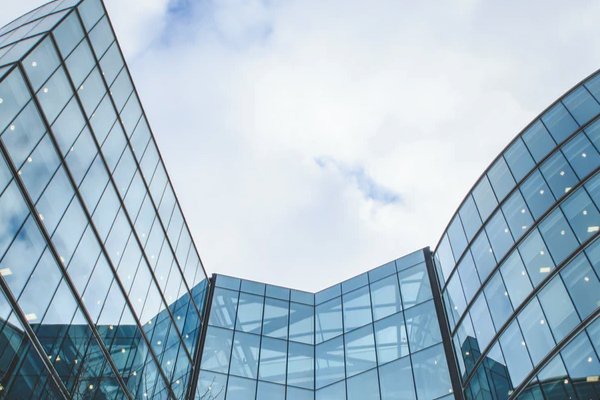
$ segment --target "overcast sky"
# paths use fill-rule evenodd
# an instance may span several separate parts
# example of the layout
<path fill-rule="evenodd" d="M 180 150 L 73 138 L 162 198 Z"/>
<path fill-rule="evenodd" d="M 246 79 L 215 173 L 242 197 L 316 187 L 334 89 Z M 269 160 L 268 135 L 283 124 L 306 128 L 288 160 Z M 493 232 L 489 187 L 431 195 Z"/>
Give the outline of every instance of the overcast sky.
<path fill-rule="evenodd" d="M 452 215 L 477 178 L 509 141 L 554 100 L 600 66 L 599 1 L 510 1 L 447 0 L 441 1 L 359 0 L 106 0 L 106 4 L 182 208 L 208 273 L 217 272 L 310 291 L 316 291 L 425 246 L 435 247 Z M 1 25 L 39 5 L 39 0 L 2 1 Z"/>

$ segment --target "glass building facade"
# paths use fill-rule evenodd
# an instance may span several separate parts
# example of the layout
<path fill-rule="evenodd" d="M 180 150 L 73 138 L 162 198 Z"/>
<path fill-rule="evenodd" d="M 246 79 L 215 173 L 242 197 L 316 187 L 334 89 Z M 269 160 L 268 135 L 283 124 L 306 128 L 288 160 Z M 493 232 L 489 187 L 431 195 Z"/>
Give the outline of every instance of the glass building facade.
<path fill-rule="evenodd" d="M 600 399 L 600 74 L 589 77 L 554 103 L 515 138 L 483 174 L 458 209 L 433 253 L 427 247 L 314 294 L 221 275 L 208 279 L 166 171 L 102 0 L 55 0 L 0 28 L 0 399 L 357 400 L 575 400 Z"/>

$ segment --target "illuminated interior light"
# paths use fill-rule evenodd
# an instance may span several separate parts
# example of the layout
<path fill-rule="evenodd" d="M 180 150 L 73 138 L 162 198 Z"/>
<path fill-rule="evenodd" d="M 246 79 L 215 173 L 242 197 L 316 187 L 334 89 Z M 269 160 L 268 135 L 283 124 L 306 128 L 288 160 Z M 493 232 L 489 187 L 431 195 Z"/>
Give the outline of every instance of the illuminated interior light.
<path fill-rule="evenodd" d="M 137 376 L 137 372 L 135 371 L 133 371 L 132 375 L 135 376 Z"/>
<path fill-rule="evenodd" d="M 78 364 L 78 360 L 76 358 L 74 361 L 75 364 Z"/>
<path fill-rule="evenodd" d="M 176 380 L 176 384 L 179 384 L 181 382 L 178 380 Z"/>
<path fill-rule="evenodd" d="M 161 345 L 163 343 L 161 341 L 157 341 L 157 345 Z"/>
<path fill-rule="evenodd" d="M 563 171 L 561 171 L 560 174 L 562 176 L 564 176 L 565 172 Z"/>
<path fill-rule="evenodd" d="M 522 209 L 521 212 L 524 213 L 525 213 L 525 209 Z"/>
<path fill-rule="evenodd" d="M 508 294 L 506 290 L 504 293 L 505 296 L 508 296 Z"/>
<path fill-rule="evenodd" d="M 121 353 L 125 353 L 127 351 L 123 348 L 121 351 Z"/>
<path fill-rule="evenodd" d="M 39 214 L 39 219 L 43 221 L 44 220 L 44 216 L 41 214 Z"/>
<path fill-rule="evenodd" d="M 549 267 L 541 267 L 540 269 L 540 273 L 549 273 L 551 270 L 551 268 Z"/>
<path fill-rule="evenodd" d="M 182 318 L 179 316 L 177 316 L 177 320 L 180 320 Z"/>
<path fill-rule="evenodd" d="M 32 158 L 30 157 L 28 157 L 27 161 L 31 163 L 32 162 Z"/>
<path fill-rule="evenodd" d="M 34 61 L 34 63 L 33 61 L 31 65 L 34 67 L 38 66 L 37 65 L 37 62 Z"/>
<path fill-rule="evenodd" d="M 89 386 L 90 391 L 91 390 L 95 387 L 91 384 Z"/>
<path fill-rule="evenodd" d="M 543 250 L 541 250 L 540 253 L 542 255 L 544 255 L 545 254 Z"/>
<path fill-rule="evenodd" d="M 542 325 L 546 323 L 544 322 L 546 321 L 542 320 L 540 322 Z"/>
<path fill-rule="evenodd" d="M 189 337 L 189 336 L 187 333 L 185 336 L 185 339 L 188 339 Z"/>
<path fill-rule="evenodd" d="M 525 226 L 522 226 L 523 231 L 524 230 L 527 229 L 527 228 L 526 224 Z"/>
<path fill-rule="evenodd" d="M 584 279 L 587 283 L 589 281 L 589 277 L 586 276 Z"/>
<path fill-rule="evenodd" d="M 0 276 L 7 276 L 12 275 L 12 270 L 11 272 L 10 268 L 2 268 L 4 269 L 0 269 Z"/>
<path fill-rule="evenodd" d="M 492 248 L 490 248 L 489 251 L 491 254 L 493 252 Z"/>
<path fill-rule="evenodd" d="M 563 229 L 561 232 L 561 235 L 564 235 L 565 233 L 565 232 Z"/>
<path fill-rule="evenodd" d="M 566 187 L 565 189 L 565 193 L 569 192 L 571 189 L 571 187 Z"/>
<path fill-rule="evenodd" d="M 61 359 L 59 355 L 58 354 L 55 361 L 61 361 Z"/>
<path fill-rule="evenodd" d="M 4 103 L 3 102 L 3 100 L 1 97 L 0 99 L 0 104 Z"/>
<path fill-rule="evenodd" d="M 465 353 L 467 357 L 468 356 L 471 354 L 468 352 Z"/>
<path fill-rule="evenodd" d="M 109 328 L 111 330 L 113 330 L 113 325 L 110 325 Z"/>
<path fill-rule="evenodd" d="M 588 233 L 596 232 L 599 231 L 600 227 L 598 226 L 590 226 L 592 227 L 588 227 Z"/>
<path fill-rule="evenodd" d="M 525 271 L 522 271 L 522 275 L 525 276 Z"/>
<path fill-rule="evenodd" d="M 583 215 L 587 215 L 587 210 L 584 210 L 583 213 Z"/>
<path fill-rule="evenodd" d="M 48 93 L 48 88 L 44 88 L 43 91 L 44 93 Z"/>
<path fill-rule="evenodd" d="M 586 379 L 587 382 L 598 382 L 600 379 L 600 377 L 598 376 L 588 376 Z"/>
<path fill-rule="evenodd" d="M 26 314 L 25 316 L 28 322 L 29 321 L 33 321 L 38 319 L 38 316 L 34 313 L 28 313 L 30 314 Z"/>
<path fill-rule="evenodd" d="M 84 88 L 84 87 L 82 84 L 79 88 L 79 90 L 83 90 Z"/>
<path fill-rule="evenodd" d="M 525 342 L 523 341 L 520 343 L 524 346 L 525 346 Z"/>
<path fill-rule="evenodd" d="M 22 172 L 20 169 L 18 172 L 18 175 L 21 175 L 22 173 Z"/>
<path fill-rule="evenodd" d="M 509 232 L 508 228 L 505 228 L 504 232 L 507 233 Z"/>
<path fill-rule="evenodd" d="M 11 131 L 14 131 L 15 130 L 15 126 L 13 125 L 11 125 L 10 128 Z"/>
<path fill-rule="evenodd" d="M 540 190 L 539 194 L 540 193 L 542 196 L 544 194 L 544 190 Z"/>
<path fill-rule="evenodd" d="M 592 357 L 589 357 L 588 360 L 589 363 L 593 362 L 592 361 Z"/>
<path fill-rule="evenodd" d="M 568 378 L 567 380 L 566 378 L 564 381 L 564 384 L 568 384 L 569 382 Z"/>
<path fill-rule="evenodd" d="M 167 361 L 167 365 L 170 365 L 172 363 L 169 361 Z"/>
<path fill-rule="evenodd" d="M 586 153 L 582 153 L 582 157 L 586 158 L 585 157 L 587 156 Z"/>
<path fill-rule="evenodd" d="M 60 259 L 60 261 L 64 263 L 65 261 L 64 257 L 61 256 Z"/>

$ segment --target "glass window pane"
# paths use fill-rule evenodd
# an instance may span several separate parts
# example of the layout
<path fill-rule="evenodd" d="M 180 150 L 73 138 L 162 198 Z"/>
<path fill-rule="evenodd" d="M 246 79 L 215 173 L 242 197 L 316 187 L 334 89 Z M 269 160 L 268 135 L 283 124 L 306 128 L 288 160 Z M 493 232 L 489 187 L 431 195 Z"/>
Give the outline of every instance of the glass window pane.
<path fill-rule="evenodd" d="M 504 154 L 504 157 L 516 181 L 518 182 L 522 179 L 534 168 L 535 164 L 529 152 L 525 146 L 521 138 L 518 138 L 509 148 Z"/>
<path fill-rule="evenodd" d="M 455 260 L 449 243 L 448 236 L 445 234 L 436 251 L 436 258 L 437 264 L 441 265 L 441 268 L 443 275 L 440 280 L 446 281 L 450 275 L 455 265 Z"/>
<path fill-rule="evenodd" d="M 342 322 L 341 298 L 338 297 L 325 303 L 316 306 L 316 343 L 322 342 L 339 335 L 343 333 Z"/>
<path fill-rule="evenodd" d="M 345 375 L 344 347 L 342 337 L 338 337 L 323 343 L 316 345 L 316 388 L 318 389 L 340 380 L 344 379 Z"/>
<path fill-rule="evenodd" d="M 374 324 L 377 348 L 377 358 L 379 365 L 386 363 L 405 356 L 409 354 L 406 329 L 403 314 L 399 313 L 379 321 Z"/>
<path fill-rule="evenodd" d="M 87 116 L 91 116 L 105 94 L 106 91 L 98 68 L 95 68 L 81 85 L 77 87 L 77 92 Z"/>
<path fill-rule="evenodd" d="M 38 93 L 37 95 L 43 110 L 49 123 L 52 124 L 60 112 L 65 106 L 73 94 L 71 87 L 69 83 L 63 67 L 60 67 L 53 75 L 50 79 Z"/>
<path fill-rule="evenodd" d="M 290 317 L 289 336 L 289 340 L 310 344 L 314 344 L 314 308 L 315 307 L 296 303 L 290 303 Z"/>
<path fill-rule="evenodd" d="M 52 126 L 52 131 L 58 143 L 63 155 L 67 154 L 71 148 L 75 140 L 85 126 L 85 120 L 76 99 L 72 98 Z"/>
<path fill-rule="evenodd" d="M 84 81 L 94 67 L 95 63 L 95 60 L 87 41 L 82 41 L 76 48 L 70 56 L 66 59 L 65 64 L 75 88 L 79 87 Z"/>
<path fill-rule="evenodd" d="M 496 195 L 496 198 L 501 201 L 510 191 L 514 187 L 515 183 L 513 176 L 509 170 L 504 158 L 500 157 L 496 162 L 489 170 L 487 174 L 488 177 Z"/>
<path fill-rule="evenodd" d="M 114 41 L 114 37 L 107 17 L 105 15 L 94 27 L 89 34 L 89 38 L 95 53 L 98 59 L 100 59 L 113 41 Z"/>
<path fill-rule="evenodd" d="M 116 114 L 108 96 L 105 96 L 93 115 L 90 119 L 91 126 L 94 134 L 97 139 L 99 144 L 103 143 L 116 120 Z"/>
<path fill-rule="evenodd" d="M 572 380 L 585 379 L 589 377 L 596 377 L 600 375 L 600 364 L 588 338 L 586 334 L 580 334 L 561 351 L 566 368 Z"/>
<path fill-rule="evenodd" d="M 471 246 L 471 252 L 478 272 L 481 280 L 485 280 L 496 266 L 496 260 L 494 256 L 492 247 L 490 245 L 485 231 L 482 231 L 475 240 Z"/>
<path fill-rule="evenodd" d="M 402 301 L 404 309 L 414 306 L 432 298 L 429 276 L 426 269 L 425 263 L 423 263 L 405 270 L 399 273 L 398 276 Z"/>
<path fill-rule="evenodd" d="M 409 358 L 405 358 L 385 365 L 379 368 L 379 374 L 381 393 L 384 400 L 416 400 L 415 396 L 414 383 L 412 377 L 412 369 Z"/>
<path fill-rule="evenodd" d="M 310 305 L 314 305 L 314 294 L 297 290 L 291 290 L 291 301 L 305 304 Z"/>
<path fill-rule="evenodd" d="M 460 218 L 462 222 L 467 238 L 470 241 L 474 236 L 480 227 L 482 222 L 476 207 L 473 199 L 471 195 L 469 195 L 462 206 L 459 211 Z"/>
<path fill-rule="evenodd" d="M 287 301 L 289 301 L 290 295 L 290 291 L 289 289 L 271 285 L 266 285 L 266 296 L 275 298 Z"/>
<path fill-rule="evenodd" d="M 264 296 L 265 292 L 265 284 L 260 283 L 251 281 L 243 280 L 242 279 L 241 286 L 241 291 L 258 295 L 263 296 Z"/>
<path fill-rule="evenodd" d="M 455 258 L 459 258 L 462 254 L 464 250 L 467 246 L 467 242 L 462 226 L 460 219 L 457 215 L 450 225 L 448 229 L 448 235 Z"/>
<path fill-rule="evenodd" d="M 536 171 L 519 187 L 533 216 L 536 220 L 548 209 L 554 204 L 555 200 L 553 195 L 539 171 Z"/>
<path fill-rule="evenodd" d="M 447 363 L 444 354 L 443 345 L 439 345 L 412 355 L 413 366 L 414 370 L 415 383 L 417 391 L 417 397 L 420 399 L 434 399 L 452 392 L 452 386 L 449 375 Z"/>
<path fill-rule="evenodd" d="M 21 169 L 19 175 L 28 191 L 33 202 L 36 202 L 44 189 L 57 169 L 60 162 L 50 138 L 47 134 L 40 142 Z"/>
<path fill-rule="evenodd" d="M 296 388 L 288 385 L 287 390 L 287 400 L 314 400 L 314 392 L 311 390 Z"/>
<path fill-rule="evenodd" d="M 570 225 L 578 239 L 582 243 L 590 237 L 600 230 L 600 214 L 588 195 L 584 188 L 580 188 L 567 199 L 561 206 L 562 209 Z"/>
<path fill-rule="evenodd" d="M 561 143 L 563 141 L 578 128 L 578 124 L 573 119 L 562 103 L 558 103 L 541 118 L 546 127 L 557 143 Z"/>
<path fill-rule="evenodd" d="M 446 293 L 448 297 L 448 304 L 449 308 L 448 312 L 450 312 L 456 321 L 460 318 L 466 309 L 467 304 L 464 295 L 460 278 L 458 274 L 455 274 L 449 281 L 446 289 Z"/>
<path fill-rule="evenodd" d="M 29 92 L 18 69 L 16 69 L 0 83 L 0 130 L 4 130 L 12 119 L 14 118 L 30 98 Z"/>
<path fill-rule="evenodd" d="M 580 125 L 582 125 L 586 123 L 600 112 L 600 106 L 597 102 L 584 87 L 579 87 L 562 101 L 571 114 Z"/>
<path fill-rule="evenodd" d="M 600 156 L 588 139 L 583 133 L 580 133 L 563 147 L 562 151 L 580 179 L 582 179 L 595 169 L 600 163 Z"/>
<path fill-rule="evenodd" d="M 359 375 L 355 376 L 347 380 L 347 388 L 348 400 L 380 400 L 379 387 L 377 368 Z"/>
<path fill-rule="evenodd" d="M 100 0 L 86 0 L 81 3 L 78 7 L 79 12 L 84 25 L 87 31 L 90 31 L 97 21 L 101 18 L 104 13 L 104 9 Z"/>
<path fill-rule="evenodd" d="M 316 391 L 316 400 L 346 400 L 346 382 L 341 382 L 334 384 Z"/>
<path fill-rule="evenodd" d="M 538 120 L 532 124 L 530 128 L 522 135 L 522 137 L 526 145 L 536 162 L 536 163 L 540 161 L 556 146 L 554 141 L 543 124 Z"/>
<path fill-rule="evenodd" d="M 258 360 L 261 336 L 240 332 L 235 332 L 234 338 L 230 368 L 229 374 L 250 378 L 257 379 Z"/>
<path fill-rule="evenodd" d="M 254 400 L 256 392 L 257 381 L 251 379 L 241 378 L 233 376 L 230 376 L 228 381 L 227 390 L 227 400 Z"/>
<path fill-rule="evenodd" d="M 205 344 L 202 357 L 202 369 L 206 369 L 217 372 L 227 373 L 231 354 L 233 331 L 209 326 L 207 332 L 205 340 Z"/>
<path fill-rule="evenodd" d="M 132 83 L 128 73 L 126 69 L 124 68 L 117 77 L 110 89 L 111 94 L 115 103 L 116 108 L 120 112 L 123 108 L 133 89 Z"/>
<path fill-rule="evenodd" d="M 285 384 L 286 380 L 287 343 L 284 340 L 262 337 L 259 375 L 259 379 L 277 383 Z"/>
<path fill-rule="evenodd" d="M 492 278 L 486 286 L 484 290 L 490 313 L 496 329 L 500 329 L 512 314 L 513 310 L 508 297 L 508 293 L 501 276 L 498 271 Z M 521 277 L 520 271 L 514 271 Z M 473 319 L 476 319 L 472 312 Z"/>
<path fill-rule="evenodd" d="M 284 400 L 285 396 L 286 387 L 282 385 L 273 384 L 273 383 L 262 382 L 258 381 L 257 398 L 259 399 L 263 399 Z"/>
<path fill-rule="evenodd" d="M 590 264 L 584 254 L 581 254 L 570 262 L 560 273 L 564 281 L 566 287 L 570 295 L 581 318 L 585 318 L 593 312 L 600 304 L 600 283 Z"/>
<path fill-rule="evenodd" d="M 11 159 L 16 167 L 20 168 L 44 134 L 45 132 L 45 127 L 34 103 L 30 102 L 24 109 L 15 121 L 6 129 L 2 135 L 2 141 L 5 145 Z"/>
<path fill-rule="evenodd" d="M 371 296 L 374 320 L 377 320 L 402 310 L 399 288 L 398 279 L 395 274 L 371 284 Z"/>
<path fill-rule="evenodd" d="M 196 391 L 196 398 L 204 396 L 208 396 L 214 400 L 224 400 L 225 398 L 226 385 L 227 379 L 227 375 L 213 373 L 208 371 L 201 370 L 199 374 L 198 385 Z"/>
<path fill-rule="evenodd" d="M 555 265 L 537 229 L 536 229 L 522 242 L 518 249 L 533 285 L 536 286 L 553 270 Z M 521 275 L 525 277 L 526 273 L 521 270 Z M 515 266 L 516 270 L 519 267 Z"/>
<path fill-rule="evenodd" d="M 516 320 L 515 320 L 507 328 L 500 338 L 500 344 L 506 360 L 509 374 L 512 381 L 512 385 L 515 387 L 521 383 L 533 367 L 527 351 L 526 345 Z"/>
<path fill-rule="evenodd" d="M 297 386 L 308 389 L 314 389 L 314 367 L 315 363 L 314 356 L 315 349 L 314 346 L 297 343 L 293 342 L 289 342 L 288 357 L 288 363 L 287 384 Z"/>
<path fill-rule="evenodd" d="M 578 181 L 578 180 L 573 171 L 565 159 L 562 153 L 558 152 L 548 159 L 541 167 L 541 171 L 556 198 L 559 198 L 569 191 Z"/>
<path fill-rule="evenodd" d="M 467 302 L 470 302 L 478 289 L 481 285 L 477 271 L 472 257 L 470 252 L 467 252 L 458 267 L 458 271 L 463 288 L 465 296 Z"/>
<path fill-rule="evenodd" d="M 347 332 L 356 328 L 372 322 L 371 306 L 370 302 L 369 287 L 364 287 L 347 294 L 343 295 L 343 305 L 344 327 L 344 331 Z"/>
<path fill-rule="evenodd" d="M 547 286 L 543 288 L 538 297 L 552 331 L 557 342 L 561 340 L 580 322 L 574 307 L 564 286 L 559 277 L 554 277 Z"/>
<path fill-rule="evenodd" d="M 476 204 L 482 219 L 485 221 L 489 216 L 495 208 L 498 203 L 496 198 L 493 192 L 487 177 L 484 177 L 477 185 L 474 189 L 472 193 Z"/>
<path fill-rule="evenodd" d="M 534 365 L 538 364 L 548 353 L 554 346 L 555 344 L 538 301 L 535 297 L 518 315 L 518 320 L 524 336 L 527 347 Z"/>
<path fill-rule="evenodd" d="M 289 302 L 269 298 L 265 298 L 265 304 L 263 326 L 263 335 L 283 339 L 287 339 L 288 329 Z"/>
<path fill-rule="evenodd" d="M 485 229 L 492 247 L 494 253 L 497 259 L 501 259 L 507 252 L 510 249 L 514 242 L 513 238 L 501 210 L 498 210 L 488 223 Z"/>
<path fill-rule="evenodd" d="M 237 315 L 236 330 L 258 334 L 260 334 L 262 330 L 262 322 L 264 298 L 260 296 L 253 295 L 241 292 L 239 296 L 239 302 Z"/>
<path fill-rule="evenodd" d="M 375 367 L 377 365 L 376 361 L 374 335 L 373 334 L 373 325 L 369 325 L 362 328 L 349 332 L 345 336 L 346 375 L 349 377 Z"/>
<path fill-rule="evenodd" d="M 541 223 L 539 229 L 542 236 L 550 251 L 555 263 L 557 264 L 563 261 L 578 245 L 577 241 L 563 214 L 560 210 L 555 210 Z"/>
<path fill-rule="evenodd" d="M 100 66 L 103 72 L 106 81 L 109 86 L 111 85 L 118 74 L 124 66 L 124 62 L 121 54 L 118 47 L 118 45 L 115 41 L 104 55 L 100 61 Z"/>
<path fill-rule="evenodd" d="M 480 294 L 471 307 L 470 312 L 472 322 L 476 334 L 480 349 L 485 349 L 495 335 L 495 331 L 484 294 Z"/>
<path fill-rule="evenodd" d="M 238 292 L 220 288 L 216 288 L 214 292 L 209 320 L 209 324 L 230 329 L 233 329 L 237 310 L 238 300 Z"/>
<path fill-rule="evenodd" d="M 41 86 L 58 67 L 60 62 L 54 46 L 49 38 L 47 38 L 38 45 L 23 61 L 23 66 L 25 70 L 34 91 L 37 91 Z"/>
<path fill-rule="evenodd" d="M 228 289 L 239 291 L 240 287 L 240 281 L 238 278 L 234 278 L 223 275 L 218 275 L 217 278 L 216 282 L 216 286 Z"/>
<path fill-rule="evenodd" d="M 342 293 L 345 294 L 359 288 L 367 285 L 369 281 L 368 280 L 368 276 L 366 272 L 362 274 L 354 277 L 341 283 L 342 287 Z"/>
<path fill-rule="evenodd" d="M 506 202 L 502 207 L 502 210 L 511 231 L 515 240 L 519 239 L 533 223 L 533 219 L 523 198 L 520 192 L 516 191 Z"/>
<path fill-rule="evenodd" d="M 438 343 L 442 341 L 438 320 L 433 301 L 431 301 L 405 311 L 405 315 L 406 327 L 409 339 L 409 344 L 411 352 L 413 353 L 430 346 Z"/>
<path fill-rule="evenodd" d="M 369 281 L 372 283 L 396 273 L 396 267 L 394 261 L 388 263 L 369 271 L 368 270 Z"/>
<path fill-rule="evenodd" d="M 319 292 L 315 293 L 315 304 L 319 304 L 334 298 L 338 296 L 341 296 L 341 285 L 338 284 L 331 287 L 323 290 Z"/>
<path fill-rule="evenodd" d="M 63 57 L 66 58 L 79 42 L 83 38 L 84 34 L 76 14 L 72 13 L 52 31 L 58 47 Z"/>

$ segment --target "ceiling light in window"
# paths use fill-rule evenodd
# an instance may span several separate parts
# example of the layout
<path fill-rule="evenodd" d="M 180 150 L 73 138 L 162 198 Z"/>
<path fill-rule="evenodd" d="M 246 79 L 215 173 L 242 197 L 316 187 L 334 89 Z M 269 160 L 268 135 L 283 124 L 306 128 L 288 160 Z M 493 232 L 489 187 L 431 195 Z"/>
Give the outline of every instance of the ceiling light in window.
<path fill-rule="evenodd" d="M 133 371 L 132 375 L 135 376 L 137 376 L 137 372 L 135 371 Z"/>
<path fill-rule="evenodd" d="M 0 276 L 7 276 L 12 275 L 12 270 L 11 272 L 10 268 L 2 268 L 4 269 L 0 269 Z"/>
<path fill-rule="evenodd" d="M 508 228 L 505 228 L 504 232 L 507 233 L 509 232 Z"/>
<path fill-rule="evenodd" d="M 564 384 L 568 384 L 569 382 L 568 378 L 567 380 L 566 378 L 564 381 Z"/>
<path fill-rule="evenodd" d="M 123 348 L 121 351 L 121 353 L 125 353 L 127 351 Z"/>
<path fill-rule="evenodd" d="M 28 313 L 30 314 L 26 314 L 25 316 L 28 321 L 33 321 L 38 319 L 37 315 L 34 313 Z"/>
<path fill-rule="evenodd" d="M 30 157 L 28 157 L 27 161 L 31 163 L 32 162 L 32 158 Z"/>
<path fill-rule="evenodd" d="M 468 351 L 465 353 L 467 357 L 468 355 L 469 357 L 470 353 Z"/>
<path fill-rule="evenodd" d="M 527 229 L 527 228 L 526 224 L 525 226 L 522 226 L 523 231 L 524 230 Z"/>
<path fill-rule="evenodd" d="M 542 320 L 540 322 L 542 325 L 546 323 L 544 322 L 546 321 Z"/>
<path fill-rule="evenodd" d="M 34 67 L 38 66 L 37 65 L 37 62 L 34 61 L 34 63 L 33 61 L 31 65 Z"/>
<path fill-rule="evenodd" d="M 589 357 L 587 361 L 590 363 L 592 362 L 592 357 Z"/>
<path fill-rule="evenodd" d="M 508 294 L 506 290 L 504 293 L 505 296 L 508 296 Z"/>
<path fill-rule="evenodd" d="M 541 250 L 540 253 L 542 255 L 544 255 L 545 254 L 543 250 Z"/>
<path fill-rule="evenodd" d="M 89 386 L 90 391 L 91 390 L 95 387 L 91 384 Z"/>
<path fill-rule="evenodd" d="M 563 171 L 561 171 L 560 174 L 562 176 L 564 176 L 565 172 Z"/>
<path fill-rule="evenodd" d="M 48 88 L 44 88 L 43 91 L 44 93 L 48 93 Z"/>
<path fill-rule="evenodd" d="M 590 226 L 592 227 L 588 227 L 588 233 L 597 232 L 600 228 L 599 226 Z"/>
<path fill-rule="evenodd" d="M 3 102 L 3 100 L 1 97 L 0 99 L 0 104 L 4 103 Z"/>
<path fill-rule="evenodd" d="M 521 212 L 524 213 L 525 213 L 525 209 L 522 209 Z"/>
<path fill-rule="evenodd" d="M 565 235 L 565 231 L 563 229 L 561 232 L 561 235 Z"/>
<path fill-rule="evenodd" d="M 525 346 L 525 342 L 523 341 L 520 343 L 524 346 Z"/>
<path fill-rule="evenodd" d="M 585 157 L 587 156 L 586 153 L 582 153 L 582 157 L 586 158 Z"/>
<path fill-rule="evenodd" d="M 589 277 L 586 276 L 584 279 L 587 283 L 589 281 Z"/>
<path fill-rule="evenodd" d="M 600 379 L 600 377 L 598 376 L 588 376 L 586 379 L 587 382 L 598 382 Z"/>
<path fill-rule="evenodd" d="M 15 126 L 13 125 L 11 125 L 10 128 L 11 131 L 14 131 L 15 130 Z"/>
<path fill-rule="evenodd" d="M 522 275 L 525 276 L 525 271 L 522 271 Z"/>
<path fill-rule="evenodd" d="M 587 215 L 587 210 L 584 210 L 583 213 L 583 215 Z"/>
<path fill-rule="evenodd" d="M 544 190 L 540 190 L 539 194 L 540 193 L 542 196 L 544 194 Z"/>
<path fill-rule="evenodd" d="M 551 268 L 549 267 L 541 267 L 540 269 L 540 273 L 549 273 L 551 270 Z"/>
<path fill-rule="evenodd" d="M 158 341 L 157 344 L 160 345 L 163 343 L 160 341 Z"/>

